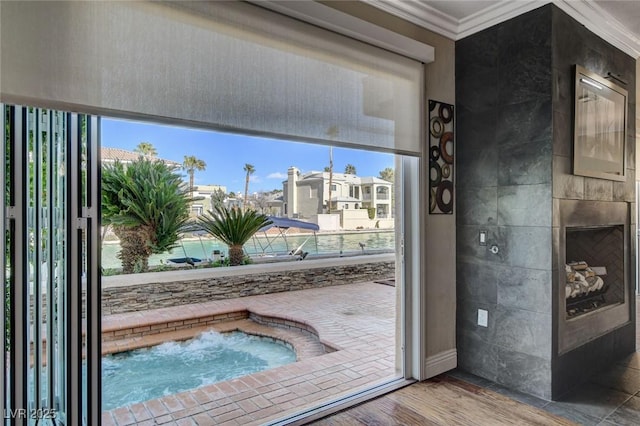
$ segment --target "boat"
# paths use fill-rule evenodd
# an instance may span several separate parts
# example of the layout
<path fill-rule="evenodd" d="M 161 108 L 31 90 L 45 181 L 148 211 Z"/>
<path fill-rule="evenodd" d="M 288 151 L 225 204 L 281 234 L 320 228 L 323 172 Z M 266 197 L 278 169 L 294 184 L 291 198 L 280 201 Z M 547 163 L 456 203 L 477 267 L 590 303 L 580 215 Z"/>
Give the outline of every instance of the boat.
<path fill-rule="evenodd" d="M 304 260 L 310 253 L 304 250 L 306 243 L 313 237 L 315 241 L 315 252 L 318 253 L 317 236 L 316 232 L 320 227 L 316 224 L 294 219 L 272 216 L 267 216 L 271 223 L 259 229 L 257 233 L 263 233 L 265 243 L 260 239 L 252 238 L 254 246 L 258 255 L 252 256 L 252 260 L 256 262 L 268 262 L 286 260 Z M 287 239 L 287 234 L 291 228 L 301 229 L 313 231 L 313 235 L 304 240 L 298 247 L 290 248 Z M 278 252 L 274 250 L 273 245 L 278 239 L 282 239 L 285 243 L 286 251 Z M 274 228 L 278 230 L 277 234 L 271 235 L 266 232 Z"/>
<path fill-rule="evenodd" d="M 195 266 L 202 263 L 202 259 L 193 257 L 182 257 L 178 258 L 171 258 L 166 261 L 169 263 L 179 265 L 183 265 L 187 264 L 193 266 Z"/>
<path fill-rule="evenodd" d="M 205 255 L 205 259 L 195 257 L 191 257 L 187 255 L 182 238 L 180 241 L 184 255 L 184 257 L 180 257 L 172 258 L 167 259 L 167 263 L 174 266 L 181 266 L 185 265 L 196 266 L 206 262 L 210 261 L 210 259 L 206 257 L 206 251 L 201 236 L 205 234 L 203 231 L 196 231 L 192 233 L 198 236 L 202 248 Z"/>

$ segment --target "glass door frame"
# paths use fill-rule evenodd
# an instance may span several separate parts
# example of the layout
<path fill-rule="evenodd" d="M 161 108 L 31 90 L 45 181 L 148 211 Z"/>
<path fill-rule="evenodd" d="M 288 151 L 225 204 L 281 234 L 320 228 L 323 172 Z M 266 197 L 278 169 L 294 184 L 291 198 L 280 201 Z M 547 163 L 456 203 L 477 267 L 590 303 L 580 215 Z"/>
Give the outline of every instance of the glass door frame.
<path fill-rule="evenodd" d="M 1 104 L 3 117 L 2 167 L 0 172 L 1 198 L 3 214 L 2 231 L 7 239 L 2 239 L 2 276 L 5 288 L 2 294 L 3 310 L 3 323 L 10 319 L 9 340 L 3 327 L 2 360 L 9 369 L 3 369 L 0 390 L 5 425 L 99 425 L 101 418 L 101 383 L 100 379 L 101 341 L 99 246 L 100 213 L 99 118 L 91 116 L 30 107 Z M 62 188 L 54 197 L 53 188 L 59 183 Z M 53 249 L 57 250 L 59 263 L 54 264 Z M 52 238 L 54 231 L 63 233 L 57 241 Z M 83 361 L 87 368 L 83 374 Z"/>

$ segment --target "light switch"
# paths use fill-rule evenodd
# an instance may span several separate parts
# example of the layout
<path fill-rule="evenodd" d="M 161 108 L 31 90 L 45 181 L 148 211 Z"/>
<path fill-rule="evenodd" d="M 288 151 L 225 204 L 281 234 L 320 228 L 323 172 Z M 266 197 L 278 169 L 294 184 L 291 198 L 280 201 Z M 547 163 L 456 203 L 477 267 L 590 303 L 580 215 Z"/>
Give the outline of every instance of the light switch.
<path fill-rule="evenodd" d="M 479 234 L 479 245 L 484 246 L 487 244 L 487 231 L 481 230 Z"/>
<path fill-rule="evenodd" d="M 488 311 L 483 309 L 478 309 L 478 325 L 484 327 L 488 327 Z"/>

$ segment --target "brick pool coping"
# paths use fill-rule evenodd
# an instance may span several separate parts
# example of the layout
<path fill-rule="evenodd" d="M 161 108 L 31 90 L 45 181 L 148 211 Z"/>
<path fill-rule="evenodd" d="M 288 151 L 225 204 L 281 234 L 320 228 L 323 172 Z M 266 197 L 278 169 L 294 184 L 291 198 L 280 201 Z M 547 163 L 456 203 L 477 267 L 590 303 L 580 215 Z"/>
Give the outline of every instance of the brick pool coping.
<path fill-rule="evenodd" d="M 125 327 L 121 329 L 116 328 L 115 324 L 107 324 L 107 330 L 103 330 L 102 354 L 105 355 L 153 346 L 170 341 L 183 341 L 191 339 L 207 331 L 212 331 L 223 333 L 238 331 L 257 336 L 271 338 L 285 344 L 295 351 L 297 361 L 338 350 L 328 344 L 320 341 L 314 329 L 308 325 L 278 318 L 260 316 L 246 310 L 215 314 L 202 317 L 179 319 L 180 315 L 173 319 L 164 317 L 160 320 L 151 315 L 147 324 L 126 323 L 120 320 L 117 325 Z"/>
<path fill-rule="evenodd" d="M 338 349 L 333 352 L 314 355 L 309 346 L 309 355 L 303 355 L 298 362 L 262 372 L 109 411 L 103 413 L 103 425 L 123 426 L 132 424 L 147 425 L 163 424 L 174 425 L 240 425 L 261 424 L 293 413 L 306 406 L 332 400 L 355 390 L 374 385 L 396 376 L 395 361 L 395 288 L 370 282 L 239 298 L 147 311 L 107 316 L 103 318 L 103 331 L 110 333 L 126 327 L 136 333 L 151 331 L 152 325 L 175 323 L 174 327 L 191 326 L 169 332 L 178 335 L 193 334 L 195 330 L 204 329 L 209 325 L 185 324 L 186 318 L 205 318 L 226 315 L 233 315 L 226 324 L 245 321 L 244 326 L 264 327 L 256 322 L 232 317 L 239 312 L 250 312 L 261 318 L 281 318 L 284 324 L 302 324 L 312 329 L 323 344 Z M 313 333 L 295 327 L 276 331 L 290 332 L 308 337 Z M 144 336 L 134 336 L 130 339 L 158 339 L 158 333 Z"/>

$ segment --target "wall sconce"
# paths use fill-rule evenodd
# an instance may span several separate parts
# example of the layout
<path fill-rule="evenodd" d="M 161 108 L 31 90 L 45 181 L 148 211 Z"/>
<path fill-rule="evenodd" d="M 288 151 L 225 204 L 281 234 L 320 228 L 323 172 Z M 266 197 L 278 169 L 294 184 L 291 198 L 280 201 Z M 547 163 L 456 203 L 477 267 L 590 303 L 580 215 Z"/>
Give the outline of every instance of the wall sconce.
<path fill-rule="evenodd" d="M 613 74 L 612 72 L 608 72 L 606 76 L 604 78 L 611 81 L 612 80 L 614 80 L 619 83 L 626 86 L 628 84 L 627 81 L 623 80 L 621 74 Z"/>

